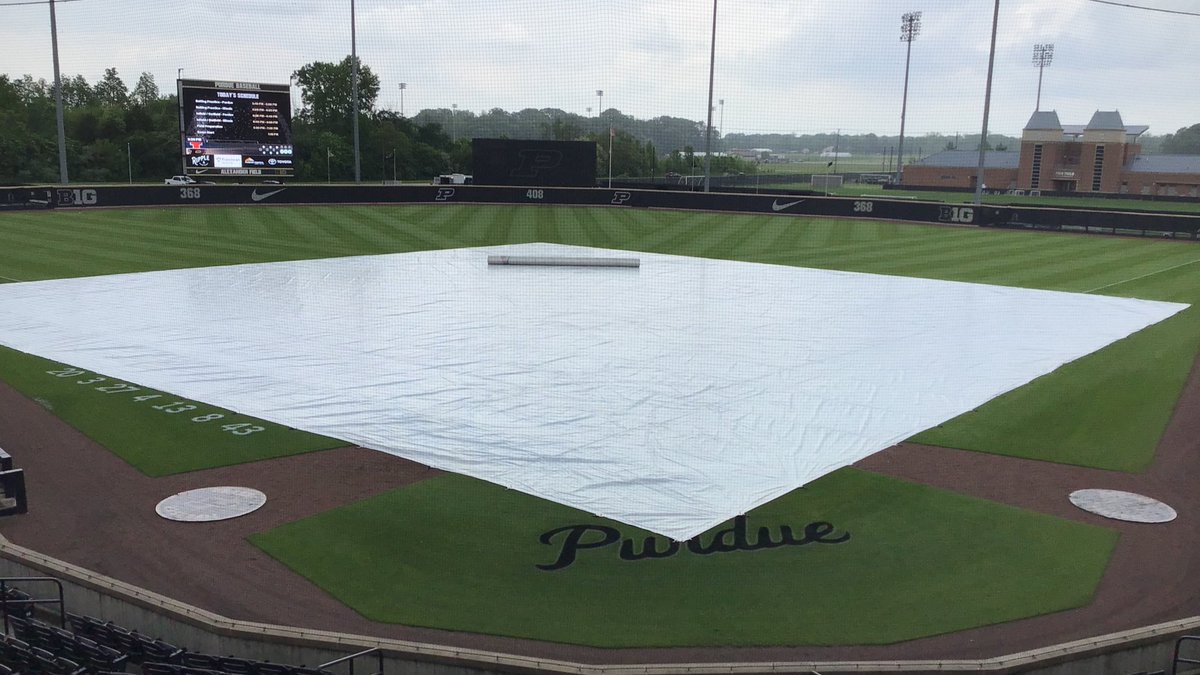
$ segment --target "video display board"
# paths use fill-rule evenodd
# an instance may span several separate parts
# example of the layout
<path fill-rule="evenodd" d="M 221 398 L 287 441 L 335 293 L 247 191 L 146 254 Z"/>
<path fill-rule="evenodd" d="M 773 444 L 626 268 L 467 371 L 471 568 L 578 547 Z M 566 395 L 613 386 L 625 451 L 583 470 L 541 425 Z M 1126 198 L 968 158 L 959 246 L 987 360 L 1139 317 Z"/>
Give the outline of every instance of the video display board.
<path fill-rule="evenodd" d="M 596 163 L 596 143 L 588 141 L 517 140 L 509 139 L 475 138 L 472 142 L 474 183 L 480 185 L 595 187 Z"/>
<path fill-rule="evenodd" d="M 294 168 L 294 150 L 292 142 L 291 101 L 289 85 L 226 81 L 178 80 L 181 139 L 184 174 L 196 176 L 292 176 Z"/>

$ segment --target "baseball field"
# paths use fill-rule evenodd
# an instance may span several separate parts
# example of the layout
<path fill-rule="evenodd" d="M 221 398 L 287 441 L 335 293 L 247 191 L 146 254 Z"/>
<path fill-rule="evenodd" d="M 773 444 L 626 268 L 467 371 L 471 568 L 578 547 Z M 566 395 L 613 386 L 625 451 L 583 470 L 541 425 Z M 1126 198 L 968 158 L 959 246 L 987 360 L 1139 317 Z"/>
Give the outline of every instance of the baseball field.
<path fill-rule="evenodd" d="M 474 479 L 446 473 L 248 534 L 250 543 L 370 621 L 609 648 L 888 644 L 1070 610 L 1092 602 L 1123 534 L 1102 522 L 1011 506 L 941 480 L 924 484 L 868 465 L 843 469 L 683 543 Z M 908 446 L 1036 467 L 1070 465 L 1092 477 L 1109 472 L 1135 477 L 1152 466 L 1200 349 L 1200 250 L 1186 242 L 1080 236 L 813 218 L 580 208 L 444 206 L 400 206 L 138 209 L 5 214 L 0 220 L 0 280 L 5 283 L 156 270 L 534 242 L 543 242 L 1190 303 L 1193 307 L 908 440 Z M 152 479 L 278 461 L 290 456 L 333 451 L 346 443 L 300 431 L 12 350 L 0 348 L 0 379 Z"/>

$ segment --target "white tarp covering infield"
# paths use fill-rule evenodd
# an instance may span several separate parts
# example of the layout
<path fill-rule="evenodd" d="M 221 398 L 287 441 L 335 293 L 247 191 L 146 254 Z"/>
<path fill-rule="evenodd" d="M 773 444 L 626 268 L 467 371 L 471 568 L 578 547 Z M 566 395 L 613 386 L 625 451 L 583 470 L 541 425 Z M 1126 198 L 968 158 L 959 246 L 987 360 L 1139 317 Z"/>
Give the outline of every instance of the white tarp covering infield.
<path fill-rule="evenodd" d="M 67 364 L 475 477 L 683 540 L 958 414 L 1186 308 L 1172 303 L 640 253 L 639 268 L 488 267 L 488 254 L 610 256 L 627 252 L 543 244 L 203 268 L 0 285 L 0 344 Z"/>

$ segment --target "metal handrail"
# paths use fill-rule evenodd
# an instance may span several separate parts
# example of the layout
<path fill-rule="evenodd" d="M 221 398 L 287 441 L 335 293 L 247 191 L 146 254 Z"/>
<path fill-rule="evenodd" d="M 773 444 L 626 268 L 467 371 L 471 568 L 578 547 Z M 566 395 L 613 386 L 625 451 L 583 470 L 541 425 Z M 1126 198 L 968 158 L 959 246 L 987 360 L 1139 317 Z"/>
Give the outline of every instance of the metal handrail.
<path fill-rule="evenodd" d="M 1181 657 L 1180 652 L 1183 644 L 1188 641 L 1194 641 L 1200 643 L 1200 636 L 1181 636 L 1176 642 L 1173 655 L 1172 668 L 1172 675 L 1178 675 L 1178 666 L 1181 664 L 1200 665 L 1200 659 Z"/>
<path fill-rule="evenodd" d="M 50 577 L 0 577 L 0 612 L 3 618 L 3 627 L 6 634 L 9 630 L 9 607 L 43 604 L 57 604 L 59 608 L 59 628 L 66 628 L 66 616 L 63 585 L 60 580 Z M 10 582 L 51 582 L 57 587 L 57 598 L 31 598 L 27 600 L 9 600 L 8 591 L 11 587 Z"/>
<path fill-rule="evenodd" d="M 377 656 L 377 663 L 378 671 L 366 675 L 383 675 L 384 671 L 383 662 L 384 655 L 382 649 L 377 647 L 368 649 L 336 659 L 318 666 L 318 670 L 325 670 L 329 667 L 345 662 L 349 662 L 349 675 L 355 675 L 355 661 L 361 657 L 365 657 L 373 654 Z"/>

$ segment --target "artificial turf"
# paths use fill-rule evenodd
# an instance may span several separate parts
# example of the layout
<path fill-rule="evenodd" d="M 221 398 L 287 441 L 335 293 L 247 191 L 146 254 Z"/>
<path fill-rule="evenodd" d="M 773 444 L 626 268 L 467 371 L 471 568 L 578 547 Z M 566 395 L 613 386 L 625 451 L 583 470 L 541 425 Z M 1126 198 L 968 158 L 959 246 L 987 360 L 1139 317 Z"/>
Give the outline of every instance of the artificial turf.
<path fill-rule="evenodd" d="M 0 218 L 0 278 L 18 281 L 159 269 L 539 241 L 1082 292 L 1095 292 L 1192 303 L 1200 302 L 1200 250 L 1193 243 L 1078 236 L 799 217 L 537 206 L 412 205 L 382 206 L 184 208 L 4 213 Z M 1200 346 L 1200 317 L 1194 308 L 1072 364 L 915 439 L 928 443 L 1130 471 L 1147 466 Z M 124 392 L 104 393 L 70 379 L 45 375 L 62 367 L 10 352 L 0 352 L 0 378 L 52 407 L 63 419 L 120 453 L 141 470 L 155 475 L 246 461 L 336 445 L 330 438 L 259 433 L 231 439 L 212 434 L 205 423 L 180 424 L 181 414 L 134 409 Z"/>
<path fill-rule="evenodd" d="M 580 550 L 573 564 L 546 571 L 558 561 L 569 531 L 544 535 L 568 526 L 607 526 L 631 541 L 631 554 L 643 553 L 649 533 L 467 477 L 446 475 L 251 536 L 252 542 L 371 620 L 604 647 L 884 644 L 1078 607 L 1089 602 L 1116 541 L 1115 532 L 851 469 L 843 469 L 748 513 L 746 544 L 761 543 L 763 526 L 775 542 L 782 539 L 781 526 L 790 526 L 797 541 L 811 522 L 828 522 L 822 541 L 757 550 L 736 550 L 734 532 L 720 537 L 733 551 L 699 554 L 684 548 L 670 557 L 622 560 L 620 542 Z M 589 530 L 578 541 L 594 545 L 606 539 L 603 531 Z M 699 546 L 706 548 L 728 523 L 699 537 Z M 655 537 L 654 550 L 668 551 L 668 541 Z"/>

